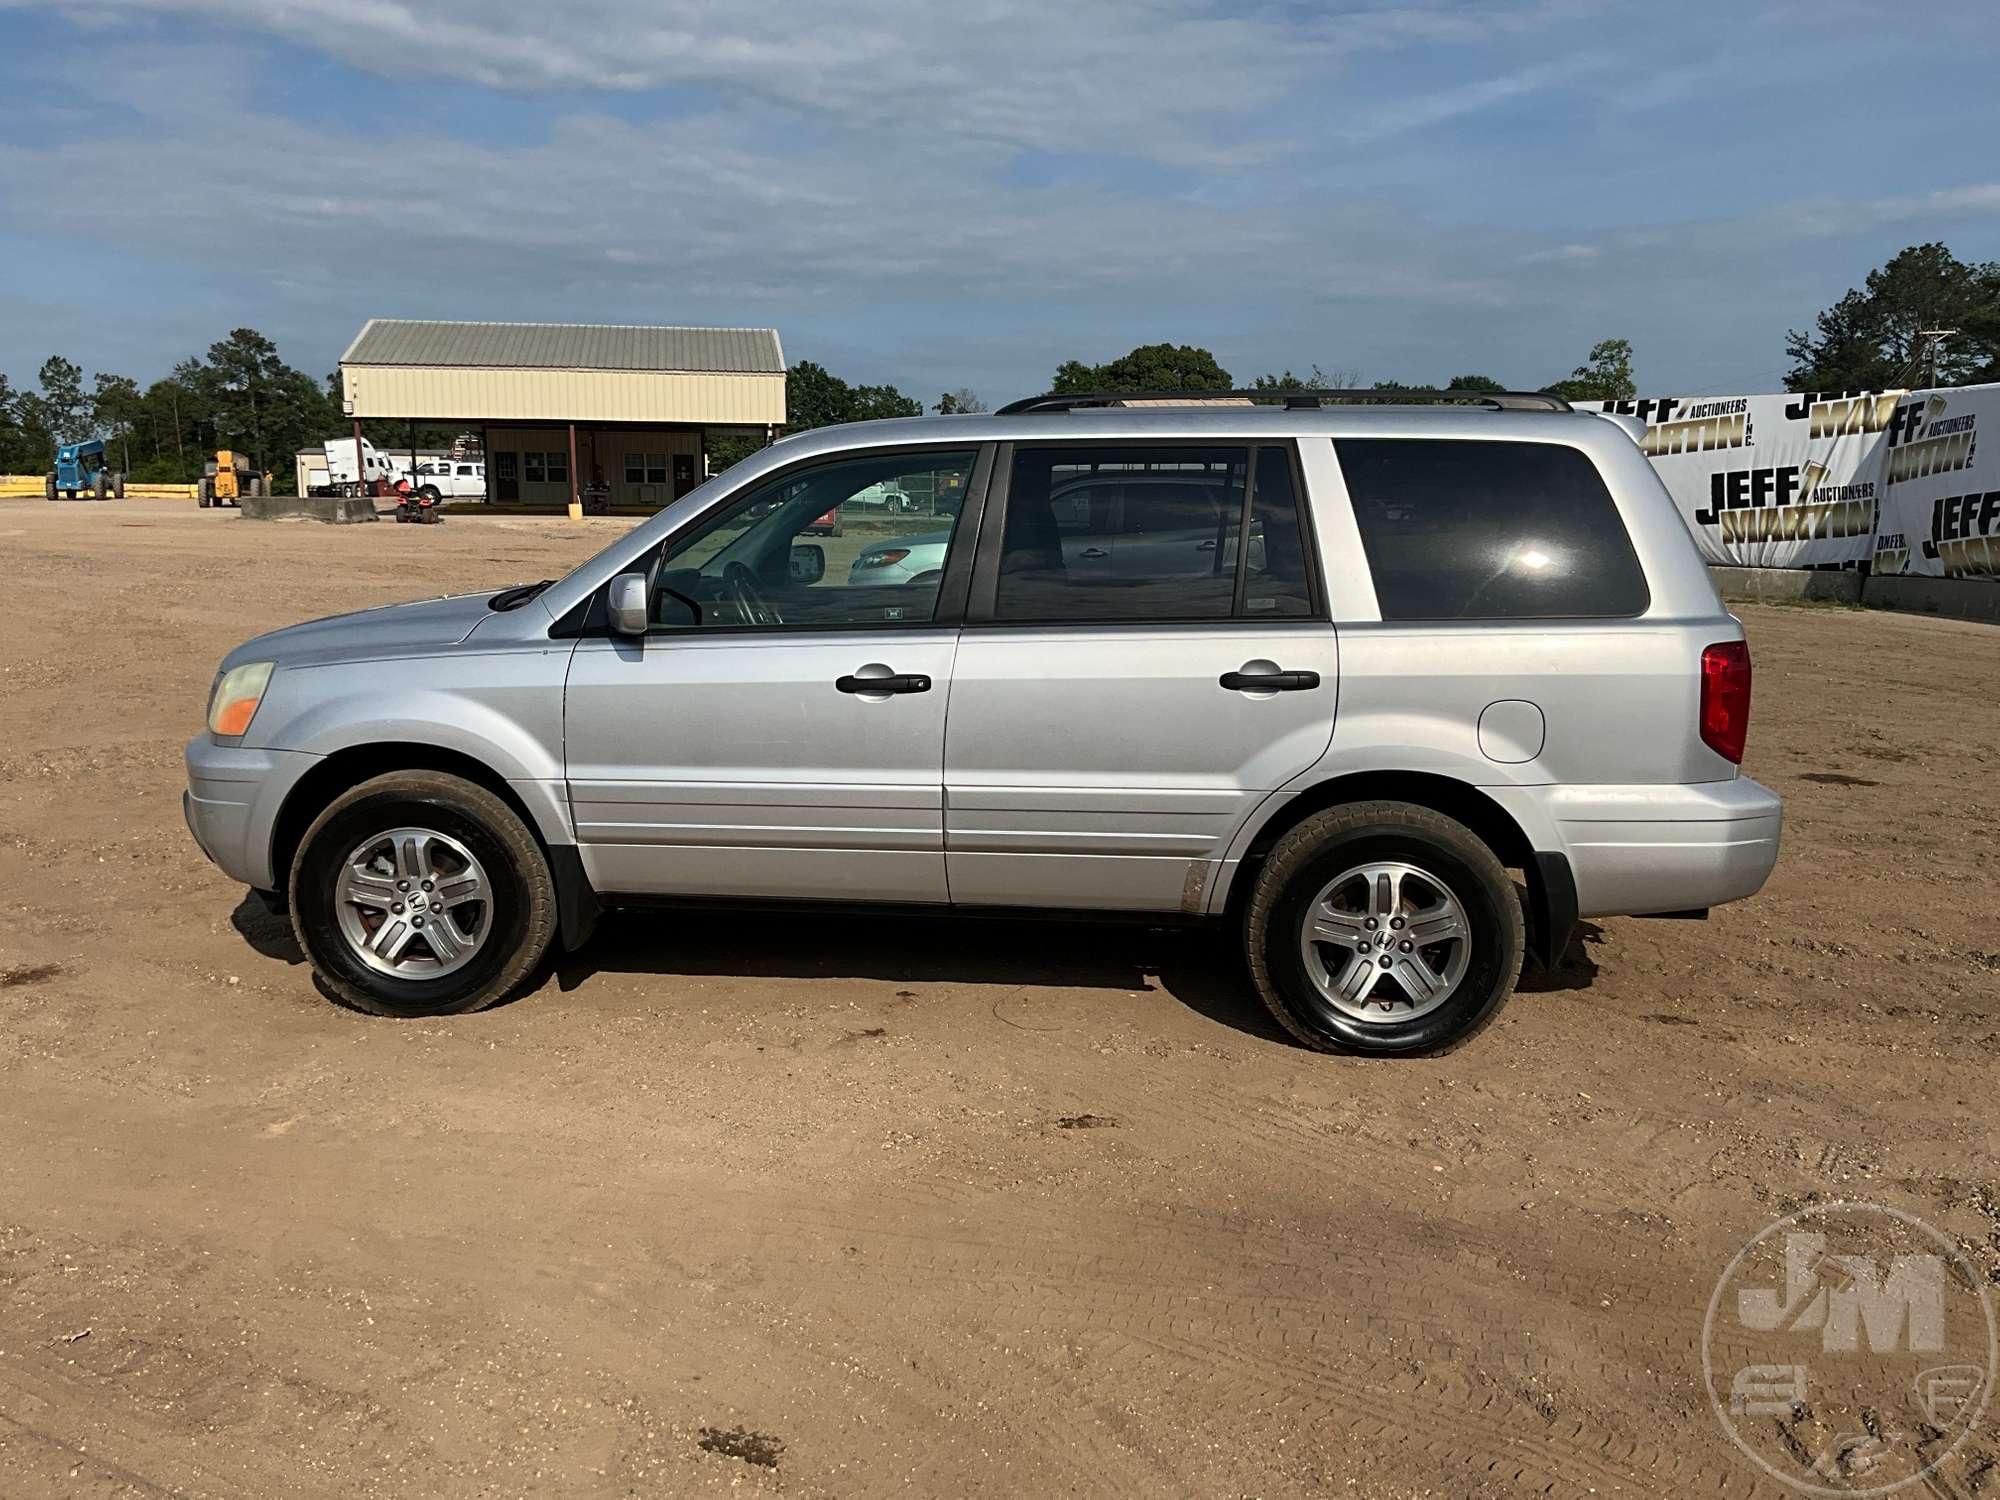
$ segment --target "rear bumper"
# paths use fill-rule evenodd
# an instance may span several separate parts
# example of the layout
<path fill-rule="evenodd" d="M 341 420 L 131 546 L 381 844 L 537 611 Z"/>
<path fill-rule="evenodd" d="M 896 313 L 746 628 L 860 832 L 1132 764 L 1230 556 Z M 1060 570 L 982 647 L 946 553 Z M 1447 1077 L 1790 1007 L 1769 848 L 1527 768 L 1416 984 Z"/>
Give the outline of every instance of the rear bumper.
<path fill-rule="evenodd" d="M 274 890 L 278 883 L 271 866 L 272 833 L 284 798 L 319 757 L 300 752 L 218 746 L 203 734 L 189 743 L 184 754 L 189 784 L 183 796 L 184 817 L 197 846 L 226 875 L 258 890 Z"/>
<path fill-rule="evenodd" d="M 1776 794 L 1748 777 L 1724 782 L 1633 787 L 1575 785 L 1528 789 L 1574 872 L 1579 916 L 1636 915 L 1712 907 L 1751 896 L 1761 889 L 1775 865 L 1781 840 L 1782 803 Z"/>

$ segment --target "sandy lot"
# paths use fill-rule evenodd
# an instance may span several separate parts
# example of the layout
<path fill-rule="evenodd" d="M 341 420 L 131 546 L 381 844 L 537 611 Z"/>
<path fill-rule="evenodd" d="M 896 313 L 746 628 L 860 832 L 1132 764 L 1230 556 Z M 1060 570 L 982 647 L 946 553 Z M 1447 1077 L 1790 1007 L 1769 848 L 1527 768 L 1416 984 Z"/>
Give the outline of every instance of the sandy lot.
<path fill-rule="evenodd" d="M 1724 1439 L 1701 1384 L 1701 1320 L 1718 1273 L 1755 1230 L 1804 1202 L 1857 1195 L 1920 1213 L 2000 1276 L 1999 1055 L 2000 630 L 1828 609 L 1748 610 L 1759 682 L 1749 770 L 1788 797 L 1787 854 L 1765 895 L 1700 924 L 1607 920 L 1472 1046 L 1442 1060 L 1370 1064 L 1300 1052 L 1260 1018 L 1221 939 L 1138 931 L 763 917 L 624 917 L 530 997 L 468 1019 L 391 1023 L 343 1012 L 316 994 L 285 929 L 203 861 L 180 823 L 181 756 L 220 653 L 256 630 L 367 604 L 560 573 L 624 524 L 456 518 L 439 528 L 260 525 L 177 502 L 0 508 L 0 1340 L 0 1494 L 82 1496 L 855 1494 L 1779 1494 Z M 1938 1479 L 1940 1496 L 1991 1492 L 1993 1423 Z"/>

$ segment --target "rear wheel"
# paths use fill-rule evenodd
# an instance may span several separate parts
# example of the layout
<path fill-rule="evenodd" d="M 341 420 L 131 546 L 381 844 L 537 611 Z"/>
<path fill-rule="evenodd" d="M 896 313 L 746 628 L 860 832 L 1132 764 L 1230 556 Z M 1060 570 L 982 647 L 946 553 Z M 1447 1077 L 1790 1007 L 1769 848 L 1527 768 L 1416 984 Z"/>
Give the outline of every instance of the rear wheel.
<path fill-rule="evenodd" d="M 1404 802 L 1366 802 L 1335 808 L 1309 818 L 1280 840 L 1256 878 L 1246 916 L 1245 943 L 1254 984 L 1273 1015 L 1290 1034 L 1314 1049 L 1384 1054 L 1437 1051 L 1466 1039 L 1490 1020 L 1514 988 L 1525 947 L 1524 921 L 1513 883 L 1493 852 L 1463 825 L 1430 809 Z"/>
<path fill-rule="evenodd" d="M 45 488 L 45 499 L 51 503 L 57 500 L 57 488 L 56 479 L 52 474 L 46 477 Z"/>
<path fill-rule="evenodd" d="M 369 1013 L 399 1017 L 473 1012 L 504 998 L 523 982 L 545 955 L 556 929 L 555 891 L 545 855 L 520 817 L 496 794 L 460 778 L 433 772 L 395 772 L 370 780 L 342 795 L 315 820 L 303 839 L 291 873 L 289 899 L 296 933 L 322 982 L 344 1002 Z"/>

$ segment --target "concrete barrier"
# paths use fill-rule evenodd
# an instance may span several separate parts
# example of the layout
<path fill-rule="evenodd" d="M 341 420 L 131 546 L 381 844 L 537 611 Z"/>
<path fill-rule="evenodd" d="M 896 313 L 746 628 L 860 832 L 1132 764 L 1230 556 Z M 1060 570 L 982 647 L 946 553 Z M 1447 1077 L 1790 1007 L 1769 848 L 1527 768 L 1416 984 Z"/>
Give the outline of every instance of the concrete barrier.
<path fill-rule="evenodd" d="M 1870 575 L 1862 591 L 1861 601 L 1865 607 L 1915 613 L 1923 613 L 2000 624 L 2000 581 L 1970 580 L 1904 575 Z"/>
<path fill-rule="evenodd" d="M 1709 571 L 1725 601 L 1768 603 L 1822 601 L 1855 604 L 1862 602 L 1863 578 L 1857 571 L 1820 571 L 1711 565 Z"/>
<path fill-rule="evenodd" d="M 375 522 L 377 518 L 373 500 L 368 498 L 275 496 L 243 496 L 237 503 L 242 518 L 250 520 L 310 520 L 333 524 Z"/>

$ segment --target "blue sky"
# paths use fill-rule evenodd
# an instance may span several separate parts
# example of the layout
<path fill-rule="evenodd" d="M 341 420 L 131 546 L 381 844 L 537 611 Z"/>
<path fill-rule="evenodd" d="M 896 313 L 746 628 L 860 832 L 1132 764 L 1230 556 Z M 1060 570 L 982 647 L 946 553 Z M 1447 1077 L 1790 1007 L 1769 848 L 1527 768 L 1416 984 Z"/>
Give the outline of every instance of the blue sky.
<path fill-rule="evenodd" d="M 1213 0 L 831 0 L 806 8 L 726 0 L 549 0 L 500 24 L 479 0 L 358 6 L 329 0 L 0 1 L 0 369 L 22 383 L 50 352 L 148 380 L 238 325 L 260 327 L 301 369 L 323 373 L 368 316 L 775 325 L 789 355 L 925 396 L 966 385 L 995 403 L 1039 388 L 1062 359 L 1102 360 L 1156 339 L 1207 344 L 1241 380 L 1277 367 L 1426 383 L 1473 370 L 1532 386 L 1565 374 L 1599 337 L 1630 337 L 1643 386 L 1689 392 L 1777 389 L 1785 336 L 1903 245 L 1940 238 L 1965 258 L 2000 259 L 2000 93 L 1992 83 L 2000 10 L 1990 4 L 1616 4 L 1571 0 L 1223 4 Z"/>

